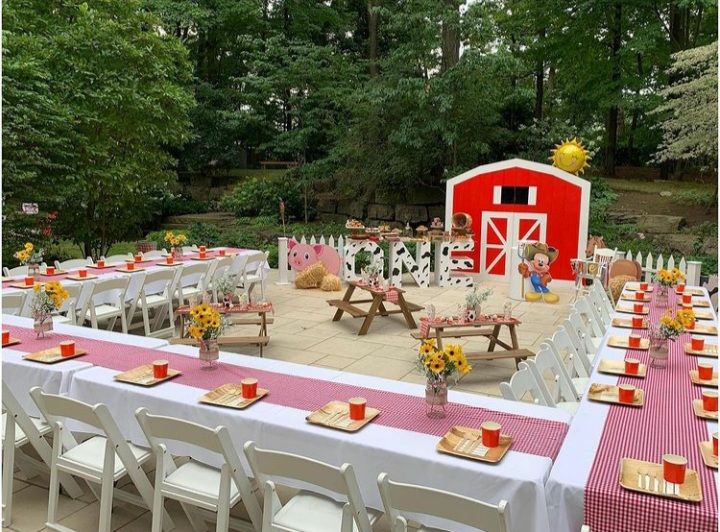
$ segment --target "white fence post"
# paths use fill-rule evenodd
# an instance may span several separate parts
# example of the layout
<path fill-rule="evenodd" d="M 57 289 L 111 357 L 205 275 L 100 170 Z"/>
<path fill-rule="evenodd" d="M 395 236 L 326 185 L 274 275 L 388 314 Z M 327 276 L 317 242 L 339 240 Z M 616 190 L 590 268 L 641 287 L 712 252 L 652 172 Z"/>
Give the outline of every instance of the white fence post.
<path fill-rule="evenodd" d="M 288 237 L 278 237 L 278 262 L 279 278 L 276 284 L 281 285 L 285 285 L 289 284 L 288 279 Z"/>
<path fill-rule="evenodd" d="M 693 286 L 700 286 L 700 281 L 701 267 L 702 263 L 699 261 L 687 261 L 686 284 Z"/>

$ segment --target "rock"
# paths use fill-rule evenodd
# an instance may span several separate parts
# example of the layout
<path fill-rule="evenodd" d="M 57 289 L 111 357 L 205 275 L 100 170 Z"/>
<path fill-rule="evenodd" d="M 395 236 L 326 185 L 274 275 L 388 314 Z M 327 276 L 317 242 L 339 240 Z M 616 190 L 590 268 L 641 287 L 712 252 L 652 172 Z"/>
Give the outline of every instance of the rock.
<path fill-rule="evenodd" d="M 429 223 L 427 208 L 424 206 L 401 204 L 395 206 L 395 219 L 400 222 L 420 223 Z"/>
<path fill-rule="evenodd" d="M 394 219 L 395 211 L 394 207 L 392 205 L 382 204 L 372 203 L 374 204 L 369 204 L 367 210 L 369 218 L 380 220 L 387 220 L 389 221 Z"/>
<path fill-rule="evenodd" d="M 641 215 L 636 222 L 639 230 L 655 234 L 662 233 L 666 233 L 679 230 L 686 225 L 686 221 L 682 216 L 659 215 L 653 215 L 647 214 L 645 215 Z"/>
<path fill-rule="evenodd" d="M 666 251 L 675 255 L 676 263 L 680 260 L 681 256 L 685 256 L 693 254 L 697 237 L 693 234 L 683 233 L 663 233 L 661 234 L 654 234 L 650 236 L 652 243 L 662 250 L 664 255 L 667 260 L 668 256 L 665 256 Z"/>
<path fill-rule="evenodd" d="M 670 197 L 674 194 L 672 192 L 668 191 L 662 191 L 658 194 L 662 197 Z"/>
<path fill-rule="evenodd" d="M 350 217 L 356 218 L 362 220 L 364 216 L 364 204 L 359 201 L 340 201 L 337 205 L 337 214 L 344 214 Z"/>

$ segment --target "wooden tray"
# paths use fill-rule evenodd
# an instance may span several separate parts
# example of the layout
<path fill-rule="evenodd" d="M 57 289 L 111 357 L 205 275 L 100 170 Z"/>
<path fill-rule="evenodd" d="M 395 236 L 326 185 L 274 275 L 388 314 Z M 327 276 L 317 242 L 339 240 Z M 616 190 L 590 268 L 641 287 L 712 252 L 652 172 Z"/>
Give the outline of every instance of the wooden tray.
<path fill-rule="evenodd" d="M 623 406 L 642 407 L 644 404 L 644 399 L 645 397 L 644 390 L 636 388 L 635 399 L 633 403 L 623 403 L 619 401 L 618 391 L 618 387 L 614 385 L 609 385 L 594 383 L 590 385 L 590 386 L 586 395 L 588 400 L 600 402 L 615 404 Z"/>
<path fill-rule="evenodd" d="M 201 403 L 235 409 L 244 409 L 262 398 L 270 392 L 267 389 L 257 388 L 257 395 L 251 399 L 244 399 L 241 393 L 242 385 L 229 383 L 221 386 L 203 395 L 199 400 Z"/>
<path fill-rule="evenodd" d="M 146 364 L 119 374 L 113 376 L 115 380 L 141 386 L 149 387 L 173 378 L 181 374 L 179 370 L 168 369 L 168 374 L 166 377 L 159 379 L 153 377 L 153 364 Z"/>
<path fill-rule="evenodd" d="M 620 375 L 638 378 L 645 378 L 647 374 L 647 366 L 644 364 L 639 364 L 638 373 L 634 374 L 628 373 L 625 372 L 625 364 L 623 360 L 618 360 L 602 359 L 599 364 L 598 368 L 598 372 L 607 374 Z"/>
<path fill-rule="evenodd" d="M 693 300 L 692 302 L 692 306 L 694 307 L 709 308 L 710 306 L 710 302 L 704 299 L 702 300 Z M 684 305 L 681 299 L 678 299 L 677 303 L 680 306 Z"/>
<path fill-rule="evenodd" d="M 718 469 L 718 457 L 713 455 L 713 446 L 712 441 L 700 441 L 699 445 L 704 464 L 711 468 Z"/>
<path fill-rule="evenodd" d="M 614 335 L 609 337 L 607 343 L 608 347 L 622 348 L 626 349 L 639 350 L 648 350 L 650 344 L 649 339 L 645 338 L 640 338 L 640 346 L 636 347 L 629 347 L 629 337 L 625 336 L 618 336 Z"/>
<path fill-rule="evenodd" d="M 709 320 L 711 321 L 716 319 L 710 311 L 705 311 L 694 309 L 694 312 L 696 320 Z"/>
<path fill-rule="evenodd" d="M 641 290 L 640 289 L 640 283 L 638 282 L 629 282 L 624 285 L 624 290 L 630 291 L 632 292 Z M 654 290 L 654 286 L 651 284 L 649 284 L 647 289 L 643 291 L 646 292 L 651 292 Z"/>
<path fill-rule="evenodd" d="M 718 421 L 718 412 L 710 412 L 703 409 L 702 399 L 695 399 L 692 404 L 694 413 L 698 417 L 705 419 L 713 420 Z"/>
<path fill-rule="evenodd" d="M 200 258 L 199 256 L 195 256 L 193 257 L 189 257 L 190 260 L 199 261 L 208 261 L 213 260 L 217 257 L 213 256 L 207 256 L 203 258 Z"/>
<path fill-rule="evenodd" d="M 141 272 L 145 270 L 145 268 L 136 268 L 132 270 L 128 270 L 127 268 L 119 268 L 115 271 L 119 272 L 133 274 L 131 273 Z"/>
<path fill-rule="evenodd" d="M 718 358 L 718 344 L 710 344 L 706 343 L 703 350 L 693 350 L 691 341 L 684 344 L 684 352 L 689 355 L 716 358 Z"/>
<path fill-rule="evenodd" d="M 348 432 L 356 432 L 366 425 L 380 413 L 380 411 L 366 406 L 366 417 L 362 420 L 353 421 L 348 418 L 349 407 L 348 403 L 340 401 L 331 401 L 323 407 L 307 416 L 306 420 L 311 423 Z"/>
<path fill-rule="evenodd" d="M 2 347 L 7 347 L 21 343 L 21 340 L 13 337 L 11 336 L 8 342 L 2 344 Z"/>
<path fill-rule="evenodd" d="M 632 327 L 632 319 L 620 318 L 613 318 L 611 324 L 614 327 L 620 328 L 637 329 L 647 329 L 648 325 L 646 320 L 643 321 L 643 327 Z"/>
<path fill-rule="evenodd" d="M 79 281 L 83 281 L 96 279 L 99 277 L 98 276 L 90 274 L 89 274 L 85 277 L 81 277 L 78 275 L 74 274 L 70 274 L 65 278 L 67 279 Z"/>
<path fill-rule="evenodd" d="M 709 386 L 714 388 L 718 386 L 718 372 L 716 371 L 713 372 L 713 378 L 710 380 L 702 380 L 699 378 L 699 374 L 698 370 L 689 370 L 690 379 L 693 384 L 701 386 Z"/>
<path fill-rule="evenodd" d="M 42 286 L 46 283 L 40 282 L 36 282 L 32 285 L 28 286 L 23 282 L 21 283 L 12 283 L 8 286 L 10 287 L 20 289 L 32 289 L 37 285 Z"/>
<path fill-rule="evenodd" d="M 678 492 L 672 494 L 664 492 L 663 465 L 629 458 L 622 458 L 620 463 L 619 484 L 625 489 L 651 495 L 692 502 L 700 502 L 702 498 L 702 491 L 699 477 L 696 471 L 686 468 L 685 482 L 679 486 Z M 646 489 L 644 481 L 641 476 L 641 472 L 648 475 L 650 479 L 648 489 Z M 654 478 L 658 479 L 658 491 L 654 490 Z"/>
<path fill-rule="evenodd" d="M 134 258 L 132 259 L 126 259 L 125 262 L 128 263 L 140 264 L 145 263 L 151 262 L 156 259 L 143 259 L 139 261 L 135 261 Z"/>
<path fill-rule="evenodd" d="M 690 288 L 686 287 L 684 291 L 685 292 L 678 292 L 676 289 L 675 292 L 678 295 L 686 294 L 687 293 L 691 294 L 695 296 L 701 296 L 705 295 L 703 290 L 702 290 L 698 288 Z"/>
<path fill-rule="evenodd" d="M 481 438 L 481 430 L 458 426 L 454 426 L 442 438 L 438 443 L 436 448 L 439 452 L 473 460 L 481 461 L 491 463 L 498 463 L 504 456 L 512 444 L 512 438 L 507 435 L 501 434 L 498 447 L 492 448 L 487 448 L 482 445 Z"/>
<path fill-rule="evenodd" d="M 642 311 L 640 312 L 635 312 L 632 306 L 628 306 L 628 307 L 618 305 L 617 307 L 616 305 L 616 311 L 621 313 L 625 313 L 639 315 L 648 315 L 649 313 L 649 308 L 646 306 L 644 306 Z"/>
<path fill-rule="evenodd" d="M 63 275 L 69 273 L 65 270 L 60 270 L 56 269 L 53 274 L 49 274 L 45 272 L 41 272 L 41 275 L 46 276 L 54 276 Z"/>
<path fill-rule="evenodd" d="M 23 359 L 48 364 L 52 364 L 71 359 L 87 354 L 86 350 L 77 347 L 74 354 L 69 356 L 61 356 L 61 347 L 57 346 L 48 349 L 24 355 Z"/>
<path fill-rule="evenodd" d="M 107 264 L 103 266 L 102 267 L 95 264 L 86 266 L 87 268 L 94 269 L 109 269 L 114 268 L 118 266 L 118 264 Z"/>
<path fill-rule="evenodd" d="M 708 335 L 715 336 L 718 334 L 718 330 L 716 326 L 710 325 L 700 324 L 696 323 L 695 328 L 690 330 L 685 331 L 691 334 Z"/>
<path fill-rule="evenodd" d="M 175 267 L 182 265 L 182 262 L 181 262 L 176 259 L 176 261 L 172 264 L 168 264 L 165 262 L 161 262 L 156 264 L 156 266 Z"/>
<path fill-rule="evenodd" d="M 627 294 L 623 293 L 620 298 L 621 300 L 648 303 L 652 301 L 652 298 L 647 296 L 647 295 L 642 299 L 636 299 L 635 295 L 636 294 L 632 293 Z"/>

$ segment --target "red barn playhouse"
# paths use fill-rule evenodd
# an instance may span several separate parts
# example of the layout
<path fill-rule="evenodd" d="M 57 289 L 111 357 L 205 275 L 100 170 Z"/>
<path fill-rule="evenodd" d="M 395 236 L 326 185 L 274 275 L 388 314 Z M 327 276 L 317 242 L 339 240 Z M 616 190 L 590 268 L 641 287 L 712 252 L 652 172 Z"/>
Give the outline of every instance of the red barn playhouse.
<path fill-rule="evenodd" d="M 480 274 L 482 280 L 509 282 L 510 276 L 518 273 L 510 271 L 512 247 L 521 241 L 541 241 L 559 249 L 559 256 L 551 268 L 552 278 L 559 280 L 574 280 L 569 259 L 584 256 L 587 241 L 590 194 L 591 185 L 588 181 L 553 166 L 517 159 L 479 166 L 447 181 L 445 227 L 450 227 L 452 213 L 463 212 L 471 215 L 475 244 L 474 251 L 461 253 L 475 260 L 473 272 Z"/>

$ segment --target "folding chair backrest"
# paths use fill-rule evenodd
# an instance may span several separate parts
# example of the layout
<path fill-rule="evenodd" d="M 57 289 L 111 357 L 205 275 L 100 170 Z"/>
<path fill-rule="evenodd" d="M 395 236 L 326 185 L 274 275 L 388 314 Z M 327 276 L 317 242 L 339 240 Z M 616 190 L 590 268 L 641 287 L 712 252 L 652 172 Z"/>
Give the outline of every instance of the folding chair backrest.
<path fill-rule="evenodd" d="M 596 283 L 590 290 L 586 297 L 593 306 L 596 311 L 597 316 L 600 318 L 605 327 L 609 326 L 611 320 L 610 313 L 614 311 L 603 289 L 600 285 L 600 283 Z"/>
<path fill-rule="evenodd" d="M 84 259 L 71 259 L 64 261 L 55 260 L 55 267 L 59 270 L 69 270 L 82 268 L 92 264 L 93 262 L 91 257 L 88 257 Z"/>
<path fill-rule="evenodd" d="M 40 411 L 51 424 L 55 424 L 65 418 L 76 420 L 98 429 L 104 430 L 103 422 L 100 419 L 96 411 L 98 407 L 105 406 L 100 404 L 93 406 L 75 399 L 55 394 L 48 394 L 44 392 L 38 387 L 31 388 L 30 394 L 38 407 Z"/>
<path fill-rule="evenodd" d="M 183 288 L 190 286 L 198 286 L 200 287 L 204 285 L 206 276 L 210 267 L 210 263 L 205 262 L 201 263 L 184 265 L 180 276 L 179 286 Z"/>
<path fill-rule="evenodd" d="M 105 257 L 102 258 L 109 264 L 123 264 L 129 259 L 133 259 L 133 254 L 128 252 L 127 254 L 118 254 Z"/>
<path fill-rule="evenodd" d="M 147 296 L 148 295 L 162 294 L 167 296 L 171 295 L 174 284 L 176 273 L 172 268 L 166 268 L 166 269 L 151 271 L 146 274 L 142 288 L 143 293 Z"/>
<path fill-rule="evenodd" d="M 237 276 L 241 276 L 245 270 L 245 267 L 247 263 L 248 255 L 240 253 L 233 257 L 233 263 L 230 269 L 229 273 Z"/>
<path fill-rule="evenodd" d="M 520 363 L 520 369 L 514 373 L 509 382 L 503 382 L 499 384 L 500 391 L 505 399 L 513 401 L 522 401 L 525 395 L 529 394 L 535 404 L 546 406 L 554 406 L 548 403 L 546 395 L 538 385 L 535 379 L 527 366 Z"/>
<path fill-rule="evenodd" d="M 63 303 L 63 304 L 59 310 L 61 313 L 73 311 L 77 308 L 77 304 L 82 292 L 83 288 L 86 285 L 80 283 L 74 284 L 66 283 L 62 285 L 68 293 L 68 297 Z"/>
<path fill-rule="evenodd" d="M 25 265 L 20 266 L 8 269 L 7 268 L 3 268 L 5 276 L 13 277 L 28 276 L 28 267 L 29 266 Z M 45 263 L 42 263 L 41 266 L 45 266 Z"/>
<path fill-rule="evenodd" d="M 220 257 L 215 260 L 215 267 L 212 275 L 212 279 L 215 280 L 220 278 L 230 272 L 234 262 L 234 257 Z"/>
<path fill-rule="evenodd" d="M 600 337 L 604 335 L 605 330 L 597 311 L 587 297 L 584 297 L 577 300 L 574 305 L 575 310 L 578 312 L 589 326 L 593 336 Z"/>
<path fill-rule="evenodd" d="M 249 274 L 258 274 L 262 268 L 264 263 L 267 258 L 267 252 L 257 252 L 252 254 L 247 255 L 247 259 L 245 264 L 244 273 Z"/>
<path fill-rule="evenodd" d="M 595 354 L 596 350 L 594 345 L 591 340 L 591 336 L 588 328 L 580 314 L 574 310 L 569 314 L 567 319 L 562 324 L 579 353 L 591 357 Z"/>
<path fill-rule="evenodd" d="M 547 343 L 542 343 L 539 350 L 533 359 L 529 359 L 525 361 L 532 374 L 535 378 L 539 387 L 543 392 L 547 391 L 553 403 L 557 403 L 563 401 L 567 401 L 571 402 L 580 400 L 573 387 L 570 378 L 564 366 Z"/>
<path fill-rule="evenodd" d="M 19 292 L 15 293 L 2 294 L 2 314 L 20 316 L 23 310 L 26 297 L 25 292 Z"/>
<path fill-rule="evenodd" d="M 297 480 L 314 485 L 346 497 L 353 513 L 358 528 L 363 531 L 370 531 L 371 527 L 368 514 L 360 492 L 352 466 L 346 463 L 339 468 L 307 457 L 284 452 L 267 450 L 257 448 L 254 442 L 247 442 L 244 447 L 245 453 L 255 475 L 257 482 L 264 483 L 268 476 Z"/>
<path fill-rule="evenodd" d="M 30 417 L 15 396 L 7 384 L 3 380 L 2 387 L 2 404 L 6 411 L 8 416 L 14 418 L 14 422 L 21 428 L 30 441 L 37 441 L 41 436 L 36 425 L 32 422 Z"/>
<path fill-rule="evenodd" d="M 136 417 L 151 446 L 155 447 L 162 440 L 170 440 L 184 442 L 222 455 L 224 451 L 218 433 L 222 430 L 228 431 L 225 427 L 220 426 L 214 429 L 195 423 L 175 418 L 149 414 L 147 409 L 143 407 L 136 410 Z"/>
<path fill-rule="evenodd" d="M 168 255 L 167 250 L 163 249 L 158 250 L 153 250 L 142 253 L 143 258 L 147 260 L 153 260 L 162 258 Z"/>
<path fill-rule="evenodd" d="M 508 510 L 506 501 L 501 501 L 497 506 L 464 496 L 436 489 L 416 485 L 397 483 L 390 480 L 387 473 L 381 473 L 378 479 L 378 485 L 387 517 L 393 532 L 405 531 L 407 523 L 404 517 L 399 512 L 409 512 L 438 517 L 460 523 L 487 532 L 505 532 L 509 530 Z"/>
<path fill-rule="evenodd" d="M 122 307 L 125 300 L 125 296 L 130 280 L 130 276 L 117 277 L 119 278 L 102 279 L 96 280 L 90 297 L 90 301 L 92 304 L 99 295 L 112 291 L 118 291 L 118 305 Z"/>
<path fill-rule="evenodd" d="M 554 352 L 559 359 L 564 362 L 566 368 L 571 376 L 576 375 L 580 377 L 589 377 L 592 371 L 592 368 L 589 359 L 584 351 L 581 353 L 573 342 L 567 329 L 561 325 L 555 332 L 551 338 L 546 340 L 546 342 Z"/>
<path fill-rule="evenodd" d="M 613 261 L 616 255 L 617 248 L 613 249 L 607 248 L 595 248 L 593 255 L 593 261 L 602 264 L 608 264 Z"/>

